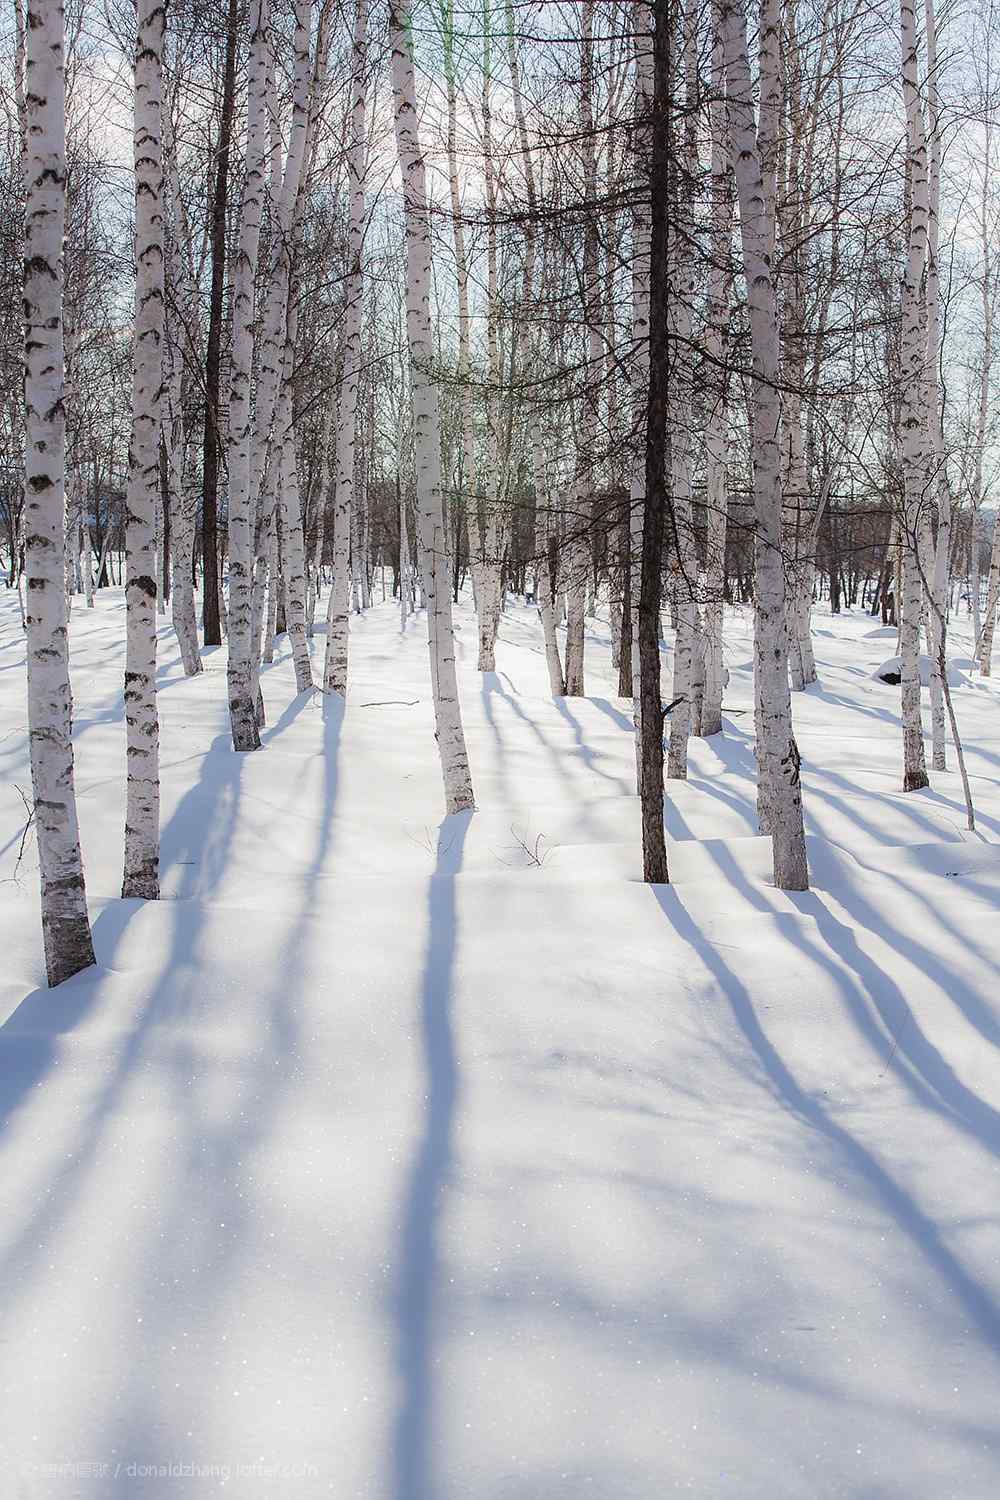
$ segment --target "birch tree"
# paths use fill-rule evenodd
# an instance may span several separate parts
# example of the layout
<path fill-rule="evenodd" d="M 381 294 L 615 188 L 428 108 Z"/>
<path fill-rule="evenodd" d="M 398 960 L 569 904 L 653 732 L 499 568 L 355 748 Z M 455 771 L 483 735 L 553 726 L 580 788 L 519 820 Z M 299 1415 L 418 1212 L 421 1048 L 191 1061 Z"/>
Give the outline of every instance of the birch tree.
<path fill-rule="evenodd" d="M 284 384 L 277 413 L 275 442 L 280 454 L 279 475 L 281 494 L 282 579 L 284 588 L 286 627 L 291 648 L 297 693 L 307 691 L 312 684 L 306 617 L 306 569 L 297 455 L 297 437 L 292 408 L 292 357 L 295 346 L 295 325 L 298 315 L 293 309 L 290 313 Z"/>
<path fill-rule="evenodd" d="M 346 696 L 348 683 L 349 632 L 349 603 L 352 519 L 354 515 L 358 391 L 362 368 L 363 296 L 363 257 L 366 207 L 367 115 L 367 46 L 368 0 L 357 0 L 352 51 L 350 141 L 347 164 L 350 197 L 343 341 L 343 361 L 338 418 L 333 523 L 333 581 L 328 603 L 324 690 Z M 359 560 L 356 552 L 353 563 L 357 570 Z"/>
<path fill-rule="evenodd" d="M 256 530 L 255 593 L 257 614 L 252 655 L 253 679 L 252 698 L 259 716 L 262 712 L 257 673 L 260 652 L 256 643 L 262 612 L 264 578 L 270 576 L 272 599 L 276 583 L 275 516 L 282 481 L 281 444 L 287 431 L 277 419 L 285 377 L 294 362 L 294 349 L 288 351 L 289 323 L 289 300 L 296 236 L 296 222 L 308 151 L 315 76 L 310 62 L 311 0 L 296 0 L 294 43 L 295 59 L 291 126 L 283 173 L 280 169 L 280 134 L 277 128 L 276 107 L 272 109 L 271 189 L 275 228 L 260 335 L 258 376 L 250 466 L 251 476 L 261 476 L 261 502 Z M 295 658 L 297 691 L 303 691 L 311 681 L 307 648 L 304 657 L 301 649 Z M 316 64 L 320 66 L 323 44 L 322 27 L 317 42 Z M 303 566 L 302 618 L 305 613 Z M 251 740 L 246 748 L 259 748 L 259 733 L 256 746 Z M 273 447 L 278 460 L 268 456 Z M 273 99 L 273 85 L 269 79 L 269 90 Z"/>
<path fill-rule="evenodd" d="M 982 330 L 982 352 L 978 383 L 972 491 L 973 516 L 977 515 L 985 497 L 984 467 L 990 416 L 990 387 L 994 358 L 995 286 L 996 250 L 993 231 L 996 223 L 989 213 L 990 189 L 995 177 L 992 45 L 991 29 L 987 24 L 982 41 L 982 86 L 986 106 L 983 112 L 982 164 L 977 205 L 977 235 L 982 264 L 980 291 Z M 979 668 L 983 676 L 991 676 L 993 643 L 1000 595 L 1000 512 L 999 508 L 994 521 L 988 569 L 986 606 L 981 625 L 977 622 Z M 973 557 L 970 584 L 975 618 L 978 614 L 980 587 L 978 549 L 974 523 L 972 549 Z"/>
<path fill-rule="evenodd" d="M 227 218 L 232 137 L 236 95 L 236 65 L 241 5 L 238 0 L 227 0 L 218 138 L 209 169 L 210 225 L 210 297 L 205 366 L 205 411 L 202 472 L 203 480 L 202 526 L 203 580 L 203 624 L 205 645 L 221 645 L 225 607 L 221 587 L 222 561 L 217 530 L 219 457 L 221 446 L 220 415 L 221 357 L 224 305 L 227 240 Z"/>
<path fill-rule="evenodd" d="M 266 184 L 269 127 L 267 105 L 268 76 L 271 63 L 269 0 L 254 0 L 251 11 L 251 39 L 247 107 L 246 162 L 234 278 L 228 439 L 229 549 L 228 686 L 232 737 L 235 751 L 259 749 L 260 741 L 253 687 L 253 657 L 255 653 L 252 613 L 255 502 L 258 482 L 251 472 L 251 388 L 256 322 L 255 289 Z"/>
<path fill-rule="evenodd" d="M 945 701 L 944 664 L 946 651 L 946 620 L 949 568 L 951 560 L 951 500 L 946 470 L 939 365 L 941 349 L 941 310 L 939 257 L 941 182 L 941 137 L 936 22 L 933 0 L 925 0 L 925 37 L 927 61 L 928 208 L 927 235 L 927 260 L 924 287 L 926 327 L 925 396 L 931 466 L 930 492 L 937 502 L 937 540 L 931 539 L 929 526 L 921 528 L 929 543 L 927 559 L 923 566 L 924 582 L 929 595 L 926 624 L 931 671 L 930 680 L 933 769 L 946 770 Z"/>
<path fill-rule="evenodd" d="M 691 445 L 692 417 L 690 354 L 693 331 L 692 305 L 695 291 L 694 256 L 686 242 L 692 217 L 691 188 L 698 171 L 696 127 L 697 113 L 697 41 L 693 0 L 684 0 L 678 19 L 681 46 L 675 49 L 686 68 L 686 128 L 681 172 L 671 173 L 672 210 L 668 249 L 668 264 L 671 281 L 669 304 L 672 342 L 674 351 L 669 412 L 675 597 L 677 608 L 672 694 L 675 706 L 671 715 L 668 748 L 668 777 L 686 779 L 688 737 L 694 725 L 695 658 L 698 654 L 698 562 L 693 520 Z"/>
<path fill-rule="evenodd" d="M 477 600 L 479 631 L 478 671 L 495 672 L 495 646 L 502 604 L 502 575 L 504 528 L 500 512 L 501 468 L 499 434 L 500 349 L 499 344 L 497 195 L 492 126 L 492 38 L 490 0 L 484 0 L 482 117 L 483 123 L 483 164 L 487 244 L 486 311 L 488 367 L 486 401 L 486 453 L 482 539 L 483 552 Z"/>
<path fill-rule="evenodd" d="M 75 793 L 71 728 L 72 712 L 63 565 L 65 431 L 62 304 L 66 181 L 64 50 L 64 8 L 55 0 L 28 5 L 25 47 L 25 257 L 23 287 L 25 331 L 25 441 L 24 540 L 27 589 L 25 613 L 29 740 L 36 834 L 39 853 L 43 942 L 48 983 L 52 987 L 95 962 L 87 908 Z"/>
<path fill-rule="evenodd" d="M 642 721 L 643 703 L 642 671 L 652 672 L 652 657 L 648 640 L 646 649 L 647 667 L 642 668 L 641 625 L 641 605 L 646 553 L 644 537 L 647 486 L 645 452 L 649 400 L 650 364 L 649 324 L 650 309 L 651 203 L 643 183 L 638 183 L 632 217 L 632 335 L 631 394 L 634 438 L 639 452 L 631 474 L 629 523 L 631 568 L 630 593 L 632 649 L 632 688 L 635 735 L 637 791 L 642 792 L 644 749 Z M 634 9 L 634 40 L 636 59 L 635 135 L 638 158 L 649 150 L 649 117 L 651 112 L 654 81 L 651 7 L 643 3 Z M 649 734 L 662 735 L 659 713 L 659 620 L 655 621 L 657 725 Z M 652 609 L 647 582 L 647 610 Z M 652 685 L 647 684 L 648 697 L 653 701 Z M 658 617 L 659 593 L 655 605 Z M 655 801 L 655 787 L 649 796 Z"/>
<path fill-rule="evenodd" d="M 745 16 L 742 0 L 721 0 L 720 17 L 724 48 L 729 127 L 739 211 L 744 275 L 750 316 L 753 369 L 752 447 L 755 529 L 756 608 L 755 613 L 755 672 L 759 704 L 758 731 L 758 774 L 766 783 L 767 828 L 772 838 L 774 880 L 779 889 L 808 889 L 808 871 L 803 823 L 799 752 L 793 735 L 787 657 L 780 473 L 780 359 L 777 308 L 772 273 L 773 188 L 766 187 L 754 119 Z M 762 99 L 768 87 L 762 82 Z"/>
<path fill-rule="evenodd" d="M 433 343 L 429 312 L 431 285 L 431 235 L 426 186 L 426 170 L 418 133 L 411 18 L 408 0 L 390 0 L 390 36 L 395 137 L 402 176 L 406 250 L 406 318 L 417 484 L 418 542 L 427 614 L 429 654 L 437 739 L 448 814 L 475 807 L 457 687 L 448 551 L 442 504 L 439 397 L 432 375 Z"/>
<path fill-rule="evenodd" d="M 136 224 L 135 234 L 136 278 L 132 397 L 132 420 L 126 500 L 126 644 L 125 699 L 127 775 L 123 896 L 156 899 L 159 894 L 159 730 L 156 696 L 156 626 L 155 527 L 160 478 L 159 461 L 165 307 L 161 129 L 162 65 L 165 13 L 162 0 L 138 0 L 134 82 L 134 141 Z"/>
<path fill-rule="evenodd" d="M 900 427 L 904 488 L 902 592 L 899 629 L 904 766 L 903 791 L 918 790 L 928 785 L 922 730 L 919 643 L 922 590 L 919 545 L 923 523 L 927 469 L 925 404 L 926 396 L 923 290 L 927 256 L 928 193 L 927 148 L 918 89 L 917 40 L 913 0 L 901 0 L 900 17 L 903 95 L 906 118 L 909 195 L 908 245 L 901 289 L 901 360 Z"/>
<path fill-rule="evenodd" d="M 726 115 L 724 58 L 719 15 L 719 0 L 714 0 L 711 70 L 712 96 L 710 107 L 711 160 L 711 235 L 707 284 L 708 304 L 704 343 L 712 376 L 705 421 L 706 519 L 705 685 L 702 715 L 702 734 L 707 737 L 722 732 L 722 702 L 725 679 L 723 633 L 728 497 L 727 475 L 728 381 L 726 376 L 731 290 L 729 265 L 732 224 L 732 183 Z"/>
<path fill-rule="evenodd" d="M 480 607 L 481 589 L 482 543 L 477 486 L 471 355 L 471 321 L 469 295 L 469 269 L 458 162 L 458 97 L 455 52 L 455 27 L 454 0 L 444 0 L 442 11 L 443 57 L 447 112 L 447 155 L 450 205 L 456 273 L 458 309 L 458 356 L 457 375 L 460 387 L 462 444 L 462 485 L 469 538 L 470 567 L 477 613 Z"/>
<path fill-rule="evenodd" d="M 178 176 L 169 109 L 165 106 L 162 112 L 162 138 L 164 150 L 164 175 L 167 309 L 165 327 L 164 394 L 162 434 L 165 447 L 171 511 L 171 611 L 185 675 L 192 676 L 201 672 L 192 572 L 196 499 L 187 481 L 187 448 L 183 409 L 184 375 L 184 340 L 192 344 L 197 323 L 197 292 L 189 265 L 191 240 Z"/>
<path fill-rule="evenodd" d="M 580 110 L 579 131 L 584 199 L 582 300 L 587 336 L 584 384 L 568 540 L 566 589 L 567 599 L 565 676 L 567 697 L 584 695 L 585 625 L 590 558 L 587 542 L 588 522 L 594 512 L 593 497 L 596 481 L 596 459 L 600 395 L 599 374 L 604 360 L 600 328 L 600 252 L 598 236 L 596 139 L 595 135 L 594 0 L 584 0 L 581 6 L 580 85 Z"/>
<path fill-rule="evenodd" d="M 640 671 L 639 785 L 641 808 L 644 881 L 661 884 L 669 880 L 663 814 L 663 715 L 661 699 L 660 624 L 662 550 L 667 497 L 667 429 L 670 366 L 668 297 L 670 136 L 669 121 L 671 0 L 653 0 L 647 17 L 639 19 L 639 107 L 645 116 L 640 140 L 646 157 L 646 181 L 639 189 L 649 199 L 647 276 L 645 292 L 648 362 L 648 390 L 643 427 L 645 462 L 642 493 L 643 520 L 636 636 Z"/>

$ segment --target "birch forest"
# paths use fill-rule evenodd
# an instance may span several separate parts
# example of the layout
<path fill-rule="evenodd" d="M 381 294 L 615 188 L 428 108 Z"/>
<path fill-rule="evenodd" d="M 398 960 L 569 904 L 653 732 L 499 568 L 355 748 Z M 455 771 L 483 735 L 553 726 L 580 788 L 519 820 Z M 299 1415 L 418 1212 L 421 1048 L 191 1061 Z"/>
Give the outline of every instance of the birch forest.
<path fill-rule="evenodd" d="M 0 1495 L 375 1500 L 717 1500 L 994 1500 L 1000 1492 L 1000 1240 L 985 1188 L 1000 1163 L 1000 660 L 994 661 L 1000 578 L 1000 9 L 990 0 L 5 0 L 0 27 L 0 1193 Z"/>

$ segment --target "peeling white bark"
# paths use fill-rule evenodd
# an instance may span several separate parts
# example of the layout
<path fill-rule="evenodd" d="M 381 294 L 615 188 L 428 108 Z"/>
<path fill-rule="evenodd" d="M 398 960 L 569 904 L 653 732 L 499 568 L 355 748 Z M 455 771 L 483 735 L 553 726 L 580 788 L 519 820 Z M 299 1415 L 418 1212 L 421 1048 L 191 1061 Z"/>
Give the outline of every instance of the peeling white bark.
<path fill-rule="evenodd" d="M 946 658 L 948 583 L 952 532 L 951 499 L 945 463 L 939 372 L 941 332 L 940 279 L 938 263 L 941 166 L 940 107 L 935 14 L 933 0 L 925 0 L 925 38 L 927 54 L 928 198 L 927 259 L 924 293 L 925 297 L 927 336 L 926 361 L 926 408 L 932 466 L 930 489 L 937 501 L 937 538 L 924 576 L 929 590 L 927 617 L 928 650 L 931 662 L 930 689 L 933 769 L 946 770 L 946 710 L 942 663 Z"/>
<path fill-rule="evenodd" d="M 298 474 L 295 427 L 292 420 L 290 378 L 282 393 L 278 418 L 278 440 L 281 445 L 280 476 L 282 504 L 282 571 L 285 594 L 286 629 L 291 647 L 297 694 L 306 691 L 312 686 L 311 663 L 308 646 L 305 601 L 306 592 L 304 539 Z"/>
<path fill-rule="evenodd" d="M 720 15 L 724 46 L 729 126 L 739 207 L 745 283 L 750 316 L 754 372 L 752 438 L 754 477 L 756 592 L 755 664 L 759 701 L 758 746 L 759 773 L 767 781 L 768 831 L 772 837 L 775 883 L 780 889 L 808 889 L 808 870 L 803 826 L 799 755 L 792 728 L 791 695 L 788 681 L 780 474 L 780 364 L 777 308 L 772 274 L 769 224 L 773 224 L 773 199 L 768 200 L 755 128 L 743 0 L 721 0 Z"/>
<path fill-rule="evenodd" d="M 268 78 L 271 65 L 270 0 L 253 0 L 250 19 L 251 33 L 247 112 L 246 163 L 233 284 L 233 326 L 230 356 L 230 382 L 227 454 L 228 473 L 229 613 L 227 677 L 233 749 L 243 752 L 260 748 L 254 688 L 253 587 L 254 530 L 257 475 L 251 470 L 251 388 L 257 320 L 255 290 L 266 185 L 265 174 L 268 150 Z"/>
<path fill-rule="evenodd" d="M 167 455 L 167 474 L 171 520 L 171 616 L 181 653 L 182 667 L 187 677 L 202 672 L 192 574 L 197 498 L 193 485 L 187 483 L 187 446 L 183 418 L 183 382 L 184 364 L 178 315 L 168 309 L 166 322 L 165 393 L 162 429 Z M 197 292 L 190 269 L 191 251 L 173 145 L 169 110 L 165 104 L 162 114 L 162 133 L 164 156 L 165 222 L 168 226 L 166 271 L 174 303 L 182 308 L 186 337 L 190 339 L 197 324 Z"/>
<path fill-rule="evenodd" d="M 289 302 L 297 212 L 309 143 L 313 73 L 309 54 L 313 0 L 295 0 L 294 69 L 291 128 L 283 172 L 280 163 L 280 136 L 272 68 L 268 73 L 266 94 L 272 135 L 270 188 L 275 230 L 262 316 L 258 320 L 259 333 L 257 385 L 250 459 L 251 489 L 260 482 L 260 512 L 257 519 L 253 594 L 256 610 L 262 610 L 270 554 L 274 515 L 281 486 L 280 439 L 274 431 L 284 376 L 289 328 Z M 259 684 L 257 648 L 252 649 L 251 694 L 258 725 L 263 722 L 263 707 Z M 317 62 L 321 51 L 321 37 L 318 41 Z M 252 623 L 251 636 L 257 635 Z"/>
<path fill-rule="evenodd" d="M 708 307 L 705 343 L 713 381 L 706 414 L 705 435 L 706 491 L 706 598 L 704 616 L 704 689 L 701 733 L 707 737 L 722 732 L 722 704 L 725 679 L 723 628 L 728 510 L 727 457 L 728 433 L 728 382 L 724 372 L 727 361 L 731 290 L 729 264 L 733 209 L 732 179 L 724 93 L 725 88 L 724 59 L 719 23 L 719 3 L 715 0 L 713 11 L 711 137 L 711 261 L 708 276 Z"/>
<path fill-rule="evenodd" d="M 673 595 L 677 612 L 671 700 L 677 700 L 670 717 L 667 776 L 674 779 L 686 779 L 688 739 L 695 719 L 692 711 L 696 676 L 696 658 L 700 657 L 697 548 L 694 531 L 691 468 L 691 434 L 692 428 L 691 373 L 683 352 L 691 345 L 693 329 L 692 308 L 696 287 L 692 254 L 679 234 L 670 232 L 668 250 L 670 274 L 669 313 L 675 351 L 675 378 L 668 411 L 672 478 L 674 577 Z M 693 182 L 698 172 L 697 145 L 693 130 L 697 100 L 697 58 L 693 0 L 685 0 L 680 19 L 682 52 L 687 80 L 686 107 L 691 112 L 684 151 L 689 182 Z M 683 216 L 689 219 L 691 207 L 681 187 L 677 189 Z"/>
<path fill-rule="evenodd" d="M 349 659 L 349 602 L 352 523 L 355 515 L 354 495 L 358 392 L 362 368 L 363 280 L 362 262 L 366 211 L 367 108 L 366 104 L 368 0 L 357 0 L 352 56 L 351 138 L 347 164 L 350 189 L 348 244 L 348 270 L 345 292 L 343 372 L 340 386 L 333 524 L 333 581 L 328 603 L 324 691 L 347 695 Z"/>
<path fill-rule="evenodd" d="M 390 0 L 390 35 L 395 134 L 402 175 L 406 242 L 406 304 L 412 410 L 417 482 L 418 534 L 421 570 L 427 610 L 429 652 L 437 738 L 448 813 L 475 807 L 459 700 L 454 652 L 449 557 L 443 521 L 439 398 L 432 377 L 433 344 L 429 312 L 431 289 L 431 236 L 423 156 L 418 135 L 416 93 L 411 46 L 412 33 L 409 0 Z"/>
<path fill-rule="evenodd" d="M 136 286 L 132 397 L 132 421 L 126 501 L 126 632 L 125 703 L 127 767 L 123 896 L 155 900 L 159 894 L 159 729 L 156 696 L 156 579 L 155 526 L 160 484 L 159 457 L 165 321 L 164 274 L 163 182 L 161 136 L 162 61 L 165 13 L 161 0 L 138 0 L 134 81 L 134 149 L 136 192 Z"/>
<path fill-rule="evenodd" d="M 66 191 L 64 44 L 64 10 L 55 0 L 29 4 L 26 44 L 25 263 L 23 290 L 25 326 L 25 450 L 24 527 L 29 747 L 40 874 L 43 941 L 48 982 L 52 987 L 95 962 L 88 916 L 75 793 L 71 733 L 72 704 L 69 671 L 63 557 L 65 431 L 62 303 L 64 282 L 63 249 Z"/>
<path fill-rule="evenodd" d="M 631 393 L 634 441 L 637 451 L 630 487 L 630 602 L 632 637 L 632 687 L 637 793 L 641 784 L 641 683 L 639 637 L 639 607 L 641 586 L 645 491 L 645 435 L 649 394 L 649 341 L 651 229 L 649 207 L 639 192 L 636 196 L 632 227 L 632 358 Z M 635 7 L 636 98 L 635 103 L 637 145 L 647 133 L 643 123 L 648 119 L 653 91 L 652 20 L 648 5 Z"/>
<path fill-rule="evenodd" d="M 907 155 L 910 185 L 910 207 L 907 256 L 901 288 L 901 347 L 900 434 L 905 497 L 902 529 L 903 569 L 899 632 L 904 764 L 903 791 L 918 790 L 928 785 L 923 741 L 919 665 L 919 640 L 922 594 L 918 545 L 923 527 L 927 472 L 926 387 L 925 376 L 926 346 L 923 324 L 922 296 L 927 257 L 928 190 L 926 142 L 918 90 L 917 41 L 913 0 L 900 0 L 903 93 L 907 127 Z"/>

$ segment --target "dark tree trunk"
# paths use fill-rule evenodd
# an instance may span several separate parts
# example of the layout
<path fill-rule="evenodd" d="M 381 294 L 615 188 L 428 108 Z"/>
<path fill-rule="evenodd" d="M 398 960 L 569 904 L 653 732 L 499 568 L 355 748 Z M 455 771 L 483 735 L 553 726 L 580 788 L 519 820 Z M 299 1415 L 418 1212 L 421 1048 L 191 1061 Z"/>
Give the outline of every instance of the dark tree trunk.
<path fill-rule="evenodd" d="M 628 509 L 621 530 L 620 563 L 622 586 L 618 693 L 620 697 L 631 697 L 633 692 L 632 669 L 631 567 L 629 553 L 629 543 L 630 539 Z"/>
<path fill-rule="evenodd" d="M 457 604 L 459 600 L 461 581 L 461 512 L 456 510 L 457 519 L 454 529 L 454 561 L 452 586 L 453 602 Z"/>
<path fill-rule="evenodd" d="M 638 646 L 640 658 L 640 788 L 644 881 L 664 884 L 668 878 L 663 812 L 664 780 L 663 753 L 663 717 L 660 681 L 660 622 L 662 554 L 666 503 L 666 446 L 669 363 L 667 285 L 667 253 L 669 184 L 669 66 L 670 0 L 652 0 L 654 78 L 649 133 L 650 154 L 648 175 L 651 209 L 649 340 L 649 390 L 646 427 L 644 516 L 638 620 Z"/>
<path fill-rule="evenodd" d="M 218 589 L 218 478 L 221 441 L 219 432 L 221 346 L 225 281 L 226 237 L 230 149 L 234 111 L 239 9 L 238 0 L 229 0 L 226 35 L 223 93 L 216 168 L 211 198 L 211 290 L 206 362 L 206 400 L 203 449 L 203 499 L 202 542 L 204 568 L 203 621 L 205 645 L 222 645 Z"/>
<path fill-rule="evenodd" d="M 160 480 L 162 515 L 162 548 L 160 560 L 161 576 L 161 597 L 164 609 L 169 605 L 170 599 L 171 568 L 170 561 L 171 545 L 170 522 L 170 500 L 168 478 L 168 470 L 166 446 L 161 437 L 160 452 Z"/>
<path fill-rule="evenodd" d="M 843 583 L 839 545 L 839 538 L 835 519 L 831 510 L 827 514 L 829 566 L 830 605 L 832 614 L 840 614 L 842 605 L 842 591 Z"/>

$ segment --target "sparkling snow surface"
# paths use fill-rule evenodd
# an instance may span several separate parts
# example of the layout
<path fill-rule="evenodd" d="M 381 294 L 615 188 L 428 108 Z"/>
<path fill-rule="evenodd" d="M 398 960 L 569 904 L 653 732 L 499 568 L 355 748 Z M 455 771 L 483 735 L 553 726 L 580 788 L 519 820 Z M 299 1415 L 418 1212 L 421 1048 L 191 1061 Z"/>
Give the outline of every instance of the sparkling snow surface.
<path fill-rule="evenodd" d="M 170 628 L 161 628 L 163 900 L 121 902 L 123 602 L 117 590 L 72 614 L 77 781 L 99 968 L 51 993 L 43 987 L 33 842 L 15 870 L 29 791 L 22 641 L 13 594 L 0 600 L 0 1148 L 0 1498 L 315 1500 L 658 1500 L 677 1492 L 712 1500 L 995 1500 L 1000 1493 L 1000 714 L 996 687 L 971 673 L 954 694 L 977 804 L 979 835 L 967 835 L 957 773 L 933 774 L 933 791 L 900 794 L 899 689 L 871 680 L 889 645 L 866 614 L 815 615 L 820 684 L 795 698 L 814 890 L 785 896 L 769 885 L 769 845 L 755 837 L 749 617 L 729 615 L 726 734 L 691 746 L 689 781 L 669 786 L 670 888 L 642 885 L 629 703 L 616 698 L 605 624 L 589 620 L 587 700 L 550 699 L 535 611 L 513 605 L 503 620 L 495 677 L 478 678 L 474 619 L 463 604 L 457 650 L 478 812 L 443 820 L 422 614 L 401 634 L 391 604 L 352 622 L 352 689 L 345 713 L 294 693 L 286 641 L 263 679 L 270 720 L 262 753 L 237 758 L 228 743 L 224 649 L 204 652 L 205 674 L 185 682 Z M 971 654 L 963 614 L 953 650 Z"/>

